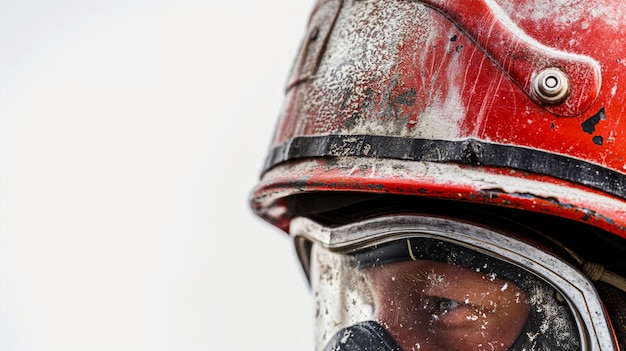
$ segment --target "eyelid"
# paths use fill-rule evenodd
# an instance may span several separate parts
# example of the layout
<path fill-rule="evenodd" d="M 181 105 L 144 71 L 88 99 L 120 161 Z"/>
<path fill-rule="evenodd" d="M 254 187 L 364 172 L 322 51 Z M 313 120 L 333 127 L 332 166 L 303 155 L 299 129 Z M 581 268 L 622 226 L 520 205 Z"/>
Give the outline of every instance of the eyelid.
<path fill-rule="evenodd" d="M 456 279 L 457 275 L 453 272 L 444 272 L 431 268 L 416 270 L 411 272 L 405 277 L 405 281 L 409 281 L 413 284 L 413 288 L 420 289 L 427 297 L 444 298 L 458 302 L 462 305 L 466 305 L 482 313 L 493 313 L 497 308 L 498 304 L 505 303 L 516 296 L 513 291 L 518 291 L 517 295 L 524 292 L 511 283 L 505 282 L 508 288 L 506 295 L 497 296 L 490 293 L 501 292 L 500 281 L 486 281 L 480 280 L 481 285 L 472 287 L 456 284 Z M 520 299 L 515 298 L 516 301 Z"/>
<path fill-rule="evenodd" d="M 473 303 L 468 299 L 461 301 L 451 298 L 443 296 L 427 296 L 423 298 L 428 300 L 427 305 L 432 309 L 430 313 L 441 315 L 443 315 L 454 310 L 469 309 L 482 314 L 495 312 L 496 306 L 477 305 Z M 439 304 L 443 301 L 450 301 L 455 303 L 454 307 L 444 310 L 441 310 Z"/>
<path fill-rule="evenodd" d="M 473 308 L 473 305 L 463 301 L 460 301 L 443 296 L 426 296 L 422 299 L 426 300 L 424 305 L 429 308 L 431 313 L 444 314 L 450 311 L 463 307 L 468 307 Z M 443 309 L 441 303 L 451 302 L 454 306 Z"/>
<path fill-rule="evenodd" d="M 441 298 L 436 301 L 436 306 L 438 310 L 442 312 L 446 312 L 457 308 L 461 306 L 463 304 L 460 302 L 452 299 L 446 298 Z"/>
<path fill-rule="evenodd" d="M 437 281 L 436 276 L 443 276 L 432 269 L 415 269 L 403 275 L 401 279 L 406 283 L 411 285 L 413 289 L 418 289 L 422 291 L 422 293 L 431 292 L 423 298 L 428 299 L 428 303 L 431 307 L 439 300 L 445 299 L 459 303 L 455 308 L 466 306 L 483 313 L 493 312 L 496 307 L 484 303 L 483 299 L 477 298 L 476 299 L 468 297 L 465 293 L 462 299 L 459 299 L 460 296 L 451 296 L 448 286 L 443 290 L 440 290 L 435 282 Z M 490 298 L 486 301 L 492 301 Z"/>

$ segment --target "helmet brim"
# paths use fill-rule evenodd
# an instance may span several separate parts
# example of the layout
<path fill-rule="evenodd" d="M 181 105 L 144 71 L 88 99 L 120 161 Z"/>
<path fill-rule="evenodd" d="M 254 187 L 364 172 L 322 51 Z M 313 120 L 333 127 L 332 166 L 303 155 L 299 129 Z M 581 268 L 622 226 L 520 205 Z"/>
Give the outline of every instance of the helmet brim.
<path fill-rule="evenodd" d="M 298 214 L 287 211 L 286 198 L 304 194 L 324 192 L 360 192 L 374 194 L 405 195 L 425 198 L 454 200 L 469 203 L 484 204 L 544 213 L 588 224 L 615 234 L 626 239 L 626 202 L 614 196 L 608 195 L 600 191 L 547 176 L 494 167 L 468 166 L 449 163 L 406 161 L 387 159 L 348 157 L 335 157 L 289 161 L 274 167 L 265 173 L 251 195 L 251 205 L 254 212 L 269 222 L 288 232 L 290 219 Z"/>

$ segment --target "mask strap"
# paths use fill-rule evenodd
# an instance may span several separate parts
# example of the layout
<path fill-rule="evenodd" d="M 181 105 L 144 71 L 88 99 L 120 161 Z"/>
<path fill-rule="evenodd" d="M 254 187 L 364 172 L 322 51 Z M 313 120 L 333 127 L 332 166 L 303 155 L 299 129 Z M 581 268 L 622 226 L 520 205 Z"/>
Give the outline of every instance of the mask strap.
<path fill-rule="evenodd" d="M 593 282 L 602 282 L 612 286 L 626 293 L 626 278 L 605 269 L 604 265 L 587 261 L 558 241 L 542 233 L 538 233 L 543 237 L 549 240 L 569 254 L 572 259 L 581 267 L 581 271 Z"/>

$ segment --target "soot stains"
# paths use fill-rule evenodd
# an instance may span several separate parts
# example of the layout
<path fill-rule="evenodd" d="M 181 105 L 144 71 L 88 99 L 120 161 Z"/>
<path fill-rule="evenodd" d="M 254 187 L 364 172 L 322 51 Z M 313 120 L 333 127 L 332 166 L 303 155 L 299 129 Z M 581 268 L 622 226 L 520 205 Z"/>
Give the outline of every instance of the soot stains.
<path fill-rule="evenodd" d="M 581 126 L 584 132 L 588 134 L 592 134 L 595 132 L 595 128 L 598 123 L 602 120 L 606 120 L 606 114 L 605 116 L 604 108 L 601 108 L 597 113 L 586 120 L 582 123 L 581 122 Z"/>

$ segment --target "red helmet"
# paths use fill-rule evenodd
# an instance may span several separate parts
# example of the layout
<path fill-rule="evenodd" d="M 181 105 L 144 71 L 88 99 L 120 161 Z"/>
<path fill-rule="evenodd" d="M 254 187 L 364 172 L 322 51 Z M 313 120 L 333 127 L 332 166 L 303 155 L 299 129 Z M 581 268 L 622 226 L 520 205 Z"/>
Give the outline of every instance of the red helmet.
<path fill-rule="evenodd" d="M 286 88 L 287 95 L 261 181 L 253 193 L 251 203 L 255 213 L 281 228 L 288 229 L 290 216 L 285 201 L 286 197 L 315 192 L 357 192 L 405 195 L 484 203 L 546 213 L 588 223 L 626 238 L 626 119 L 622 118 L 626 105 L 623 89 L 626 78 L 626 46 L 623 42 L 626 29 L 626 6 L 620 1 L 582 2 L 501 0 L 498 5 L 493 0 L 436 1 L 320 1 L 314 7 L 308 30 Z"/>
<path fill-rule="evenodd" d="M 619 243 L 626 238 L 626 89 L 626 3 L 621 1 L 511 0 L 319 0 L 313 9 L 307 32 L 286 87 L 286 98 L 263 171 L 262 179 L 251 196 L 251 205 L 256 214 L 288 232 L 293 218 L 307 213 L 328 211 L 362 202 L 379 203 L 379 213 L 394 203 L 423 203 L 468 208 L 487 207 L 495 211 L 536 214 L 540 220 L 548 218 L 580 223 L 601 233 L 606 240 Z M 598 240 L 594 235 L 577 239 L 590 242 Z"/>

